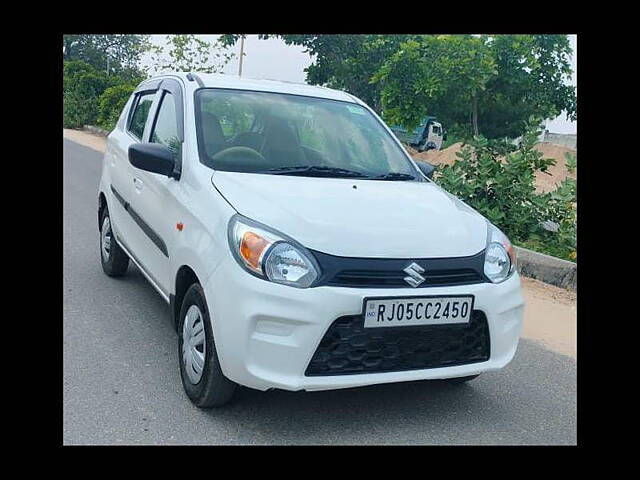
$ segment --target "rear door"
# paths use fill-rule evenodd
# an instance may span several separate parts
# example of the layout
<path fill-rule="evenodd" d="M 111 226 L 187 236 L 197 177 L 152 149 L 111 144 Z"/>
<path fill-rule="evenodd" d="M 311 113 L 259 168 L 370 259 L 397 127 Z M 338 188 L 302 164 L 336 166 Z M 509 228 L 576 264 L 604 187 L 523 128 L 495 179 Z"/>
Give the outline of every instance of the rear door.
<path fill-rule="evenodd" d="M 177 189 L 181 187 L 177 179 L 132 167 L 133 177 L 133 193 L 130 207 L 137 219 L 142 235 L 136 238 L 135 255 L 159 287 L 167 296 L 171 290 L 171 275 L 170 260 L 172 240 L 178 233 L 177 226 L 180 208 L 176 200 Z M 173 79 L 165 79 L 160 85 L 156 94 L 143 140 L 153 143 L 159 143 L 168 147 L 172 152 L 177 165 L 177 171 L 180 171 L 182 162 L 182 147 L 184 135 L 183 91 L 178 81 Z"/>
<path fill-rule="evenodd" d="M 128 211 L 128 205 L 133 195 L 133 168 L 128 159 L 128 148 L 132 143 L 141 142 L 157 90 L 157 86 L 159 82 L 142 84 L 134 93 L 128 110 L 125 114 L 124 123 L 121 128 L 116 128 L 109 136 L 105 158 L 105 168 L 109 168 L 109 178 L 110 212 L 115 233 L 119 242 L 132 254 L 132 246 L 136 243 L 135 239 L 139 234 L 139 227 Z"/>

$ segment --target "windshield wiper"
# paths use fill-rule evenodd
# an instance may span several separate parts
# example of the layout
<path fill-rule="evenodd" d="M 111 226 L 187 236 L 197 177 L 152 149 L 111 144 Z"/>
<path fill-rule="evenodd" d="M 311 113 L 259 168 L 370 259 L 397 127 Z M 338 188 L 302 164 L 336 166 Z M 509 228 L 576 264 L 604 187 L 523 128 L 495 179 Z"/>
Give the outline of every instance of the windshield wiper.
<path fill-rule="evenodd" d="M 264 170 L 258 173 L 263 173 L 287 175 L 308 176 L 337 177 L 353 177 L 368 178 L 366 175 L 360 172 L 350 170 L 336 167 L 320 166 L 288 166 L 286 167 L 281 167 Z"/>
<path fill-rule="evenodd" d="M 403 181 L 414 180 L 416 177 L 412 175 L 403 173 L 395 172 L 391 172 L 389 173 L 376 176 L 370 177 L 370 179 L 377 180 L 396 180 Z"/>

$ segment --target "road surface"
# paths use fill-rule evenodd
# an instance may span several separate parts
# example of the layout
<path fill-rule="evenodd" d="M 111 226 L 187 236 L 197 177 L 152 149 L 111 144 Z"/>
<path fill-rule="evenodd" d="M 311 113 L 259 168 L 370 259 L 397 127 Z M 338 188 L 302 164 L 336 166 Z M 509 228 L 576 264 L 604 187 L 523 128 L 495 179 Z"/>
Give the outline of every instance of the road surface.
<path fill-rule="evenodd" d="M 576 444 L 576 359 L 556 353 L 530 340 L 522 339 L 514 361 L 500 372 L 484 374 L 466 385 L 454 386 L 433 382 L 412 382 L 324 392 L 260 392 L 244 388 L 239 391 L 235 403 L 220 410 L 202 411 L 193 406 L 183 392 L 178 369 L 177 337 L 171 325 L 169 307 L 131 263 L 127 275 L 118 279 L 108 278 L 100 267 L 96 202 L 102 154 L 65 138 L 63 165 L 63 246 L 64 250 L 63 285 L 64 323 L 63 328 L 63 444 L 72 444 L 444 444 Z"/>

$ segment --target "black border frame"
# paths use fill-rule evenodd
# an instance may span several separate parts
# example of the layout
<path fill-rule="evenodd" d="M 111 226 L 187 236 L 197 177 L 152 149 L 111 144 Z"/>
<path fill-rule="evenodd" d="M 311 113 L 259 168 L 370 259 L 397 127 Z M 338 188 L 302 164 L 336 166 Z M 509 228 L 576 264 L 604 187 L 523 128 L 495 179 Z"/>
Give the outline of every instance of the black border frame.
<path fill-rule="evenodd" d="M 426 324 L 404 325 L 398 325 L 387 327 L 367 327 L 370 328 L 399 328 L 408 327 L 431 326 L 442 326 L 463 325 L 469 325 L 475 304 L 475 295 L 471 294 L 460 294 L 458 295 L 436 295 L 396 296 L 390 297 L 386 296 L 366 297 L 363 298 L 361 315 L 363 322 L 363 328 L 367 328 L 365 315 L 366 313 L 366 305 L 367 301 L 376 300 L 402 300 L 415 298 L 415 299 L 438 298 L 467 298 L 471 297 L 471 308 L 469 312 L 469 319 L 465 323 L 459 322 L 440 324 Z"/>

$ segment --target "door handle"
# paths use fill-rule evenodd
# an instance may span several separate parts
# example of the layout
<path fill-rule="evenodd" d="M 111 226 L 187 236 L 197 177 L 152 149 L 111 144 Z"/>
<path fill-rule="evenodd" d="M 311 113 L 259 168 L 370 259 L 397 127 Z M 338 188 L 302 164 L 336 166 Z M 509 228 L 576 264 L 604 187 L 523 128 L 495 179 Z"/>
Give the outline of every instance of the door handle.
<path fill-rule="evenodd" d="M 133 180 L 136 190 L 140 191 L 143 187 L 143 181 L 136 177 L 134 177 Z"/>

